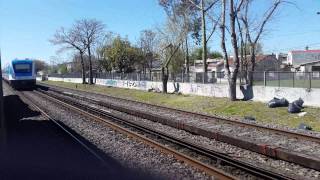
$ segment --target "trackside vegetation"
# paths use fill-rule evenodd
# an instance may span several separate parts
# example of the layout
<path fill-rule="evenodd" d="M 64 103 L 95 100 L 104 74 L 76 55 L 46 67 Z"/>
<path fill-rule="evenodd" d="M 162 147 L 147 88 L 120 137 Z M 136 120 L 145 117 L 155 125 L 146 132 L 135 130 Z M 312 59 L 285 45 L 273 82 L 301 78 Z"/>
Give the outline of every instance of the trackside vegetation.
<path fill-rule="evenodd" d="M 231 101 L 227 98 L 207 97 L 188 95 L 184 95 L 168 94 L 148 92 L 137 90 L 110 87 L 95 85 L 77 84 L 64 82 L 44 81 L 45 84 L 54 85 L 86 91 L 92 92 L 96 92 L 123 98 L 160 105 L 176 108 L 196 112 L 206 113 L 212 115 L 216 114 L 222 116 L 239 118 L 243 118 L 246 116 L 254 117 L 257 122 L 269 124 L 280 125 L 292 128 L 297 128 L 302 123 L 309 125 L 315 131 L 320 131 L 320 108 L 306 107 L 302 110 L 308 114 L 300 118 L 297 114 L 291 114 L 287 112 L 287 108 L 285 107 L 270 109 L 265 103 L 249 101 Z"/>

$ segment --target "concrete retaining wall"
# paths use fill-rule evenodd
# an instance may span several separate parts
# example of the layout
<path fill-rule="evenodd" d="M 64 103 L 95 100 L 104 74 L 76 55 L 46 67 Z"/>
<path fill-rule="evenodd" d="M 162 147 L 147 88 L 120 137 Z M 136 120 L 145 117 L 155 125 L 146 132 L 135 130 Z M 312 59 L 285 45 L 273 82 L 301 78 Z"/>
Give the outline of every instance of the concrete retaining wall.
<path fill-rule="evenodd" d="M 303 88 L 275 87 L 253 86 L 253 94 L 254 96 L 252 100 L 255 101 L 267 102 L 274 97 L 283 97 L 289 100 L 290 102 L 299 98 L 300 97 L 305 101 L 305 105 L 309 106 L 313 106 L 320 107 L 320 89 L 313 89 L 309 90 Z M 207 84 L 185 83 L 179 83 L 179 90 L 182 94 L 199 95 L 203 96 L 222 97 L 228 97 L 228 84 Z M 113 87 L 134 89 L 147 91 L 147 90 L 152 88 L 162 90 L 162 82 L 140 81 L 121 80 L 103 79 L 96 79 L 96 84 L 98 85 L 109 86 Z M 82 82 L 81 78 L 61 78 L 49 77 L 49 80 L 54 81 L 61 81 L 75 83 L 80 83 Z M 168 84 L 168 92 L 174 92 L 174 85 L 171 81 Z M 241 99 L 243 96 L 241 92 L 239 87 L 237 87 L 237 98 Z"/>

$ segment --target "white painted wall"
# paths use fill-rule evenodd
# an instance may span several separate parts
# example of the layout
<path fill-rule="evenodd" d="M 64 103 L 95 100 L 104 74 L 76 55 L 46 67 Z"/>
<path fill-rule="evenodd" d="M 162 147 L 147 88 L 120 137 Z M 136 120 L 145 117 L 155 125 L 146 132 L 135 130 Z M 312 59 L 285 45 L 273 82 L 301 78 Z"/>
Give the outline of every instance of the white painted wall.
<path fill-rule="evenodd" d="M 280 87 L 282 88 L 274 87 L 254 86 L 253 89 L 254 98 L 252 100 L 254 101 L 267 102 L 274 97 L 282 98 L 283 97 L 287 99 L 291 102 L 301 97 L 305 101 L 305 105 L 309 106 L 313 106 L 320 107 L 320 89 L 315 89 L 307 90 L 309 89 L 300 88 Z M 228 97 L 228 84 L 207 84 L 185 83 L 179 83 L 180 87 L 180 92 L 183 94 L 195 95 L 217 97 Z M 162 90 L 162 82 L 140 81 L 117 80 L 107 79 L 97 79 L 95 84 L 106 86 L 142 90 L 146 91 L 152 88 Z M 80 83 L 82 82 L 81 78 L 61 78 L 49 77 L 49 81 L 61 81 L 75 83 Z M 174 92 L 174 86 L 172 82 L 168 82 L 168 92 Z M 237 86 L 237 98 L 241 99 L 243 96 L 240 90 L 239 86 Z"/>

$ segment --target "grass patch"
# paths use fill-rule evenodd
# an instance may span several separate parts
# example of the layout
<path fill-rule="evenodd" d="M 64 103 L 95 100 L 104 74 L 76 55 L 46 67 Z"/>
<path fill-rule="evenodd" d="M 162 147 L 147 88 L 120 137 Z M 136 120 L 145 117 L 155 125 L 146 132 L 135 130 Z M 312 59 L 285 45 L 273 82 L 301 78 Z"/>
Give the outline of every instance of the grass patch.
<path fill-rule="evenodd" d="M 215 114 L 240 118 L 247 116 L 255 117 L 257 121 L 269 124 L 278 124 L 294 128 L 298 127 L 300 123 L 304 123 L 312 127 L 316 131 L 320 131 L 320 108 L 307 107 L 302 110 L 308 113 L 304 117 L 300 117 L 296 114 L 289 114 L 286 107 L 271 109 L 267 107 L 265 103 L 249 101 L 240 101 L 232 102 L 225 98 L 208 97 L 185 95 L 177 95 L 156 93 L 137 90 L 110 87 L 95 85 L 86 85 L 63 82 L 46 81 L 43 83 L 81 90 L 101 93 L 118 97 L 126 98 L 139 101 L 187 110 L 190 111 L 206 113 L 211 114 Z"/>

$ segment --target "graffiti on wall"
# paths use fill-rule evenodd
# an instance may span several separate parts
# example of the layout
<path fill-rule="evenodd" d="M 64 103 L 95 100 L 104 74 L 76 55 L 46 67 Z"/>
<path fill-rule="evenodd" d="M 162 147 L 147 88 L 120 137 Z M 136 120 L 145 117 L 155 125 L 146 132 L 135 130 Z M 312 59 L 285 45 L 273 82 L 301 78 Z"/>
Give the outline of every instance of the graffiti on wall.
<path fill-rule="evenodd" d="M 208 96 L 225 97 L 229 94 L 228 93 L 226 90 L 227 87 L 225 86 L 219 86 L 204 84 L 190 84 L 190 88 L 189 93 L 194 94 Z"/>
<path fill-rule="evenodd" d="M 123 81 L 123 87 L 132 88 L 146 89 L 146 83 L 147 85 L 146 81 Z"/>
<path fill-rule="evenodd" d="M 110 79 L 105 81 L 105 85 L 109 86 L 113 86 L 113 87 L 117 86 L 117 81 L 116 80 L 112 80 Z"/>
<path fill-rule="evenodd" d="M 196 84 L 190 84 L 190 92 L 192 93 L 196 93 L 202 89 L 201 86 L 202 85 Z"/>

